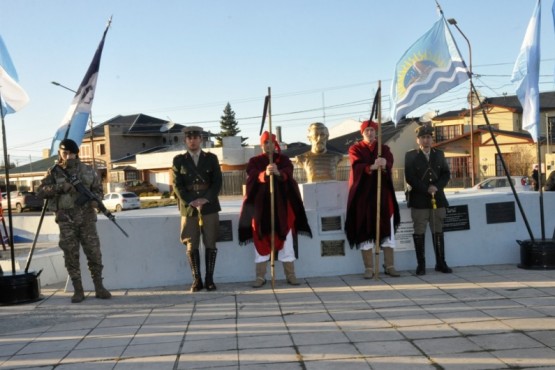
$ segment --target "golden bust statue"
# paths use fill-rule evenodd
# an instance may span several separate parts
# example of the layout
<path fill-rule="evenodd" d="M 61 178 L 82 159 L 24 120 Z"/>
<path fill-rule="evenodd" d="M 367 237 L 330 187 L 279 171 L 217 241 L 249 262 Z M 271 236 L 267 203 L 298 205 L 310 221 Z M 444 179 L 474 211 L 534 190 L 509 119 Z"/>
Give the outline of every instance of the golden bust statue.
<path fill-rule="evenodd" d="M 327 141 L 329 137 L 329 132 L 327 128 L 323 123 L 316 122 L 309 125 L 308 130 L 308 138 L 311 143 L 311 150 L 296 157 L 296 163 L 305 169 L 308 183 L 336 180 L 337 165 L 341 160 L 343 156 L 341 153 L 327 151 Z"/>

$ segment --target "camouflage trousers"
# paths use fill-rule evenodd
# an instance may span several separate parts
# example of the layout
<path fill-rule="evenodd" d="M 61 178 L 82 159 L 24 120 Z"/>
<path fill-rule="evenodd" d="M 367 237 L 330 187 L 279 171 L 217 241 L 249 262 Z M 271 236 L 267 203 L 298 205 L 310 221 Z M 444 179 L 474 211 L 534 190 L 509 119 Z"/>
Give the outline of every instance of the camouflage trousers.
<path fill-rule="evenodd" d="M 101 278 L 103 269 L 99 238 L 96 227 L 96 214 L 94 210 L 90 209 L 80 209 L 76 208 L 69 210 L 60 210 L 56 212 L 56 218 L 60 231 L 60 235 L 59 246 L 62 250 L 64 254 L 65 266 L 69 275 L 72 280 L 81 279 L 80 264 L 80 247 L 81 245 L 87 259 L 88 265 L 92 279 Z"/>

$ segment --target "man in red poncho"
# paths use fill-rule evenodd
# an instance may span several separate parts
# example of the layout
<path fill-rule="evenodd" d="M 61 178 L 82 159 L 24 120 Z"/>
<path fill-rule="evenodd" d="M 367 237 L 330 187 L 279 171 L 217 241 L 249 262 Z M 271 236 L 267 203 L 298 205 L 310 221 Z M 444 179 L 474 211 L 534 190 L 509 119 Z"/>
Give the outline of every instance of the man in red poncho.
<path fill-rule="evenodd" d="M 270 175 L 273 174 L 274 183 L 275 229 L 274 245 L 278 260 L 282 261 L 287 282 L 292 285 L 299 285 L 296 279 L 293 262 L 297 255 L 294 245 L 298 233 L 312 237 L 297 182 L 293 178 L 293 165 L 289 158 L 281 153 L 275 135 L 270 135 L 266 130 L 260 140 L 263 153 L 250 159 L 246 169 L 247 173 L 246 195 L 243 202 L 239 220 L 239 241 L 241 246 L 254 241 L 255 248 L 256 280 L 252 286 L 256 288 L 261 287 L 265 284 L 266 266 L 271 254 L 271 217 L 270 194 Z M 273 149 L 273 163 L 270 165 L 269 154 Z"/>
<path fill-rule="evenodd" d="M 400 216 L 398 204 L 396 200 L 391 174 L 393 163 L 393 156 L 388 146 L 383 144 L 381 150 L 381 157 L 378 157 L 376 134 L 378 128 L 377 123 L 370 121 L 363 121 L 360 129 L 364 139 L 349 148 L 349 156 L 351 164 L 351 169 L 349 181 L 349 189 L 345 227 L 347 238 L 351 248 L 355 247 L 361 250 L 365 269 L 364 278 L 371 279 L 374 275 L 372 250 L 375 244 L 377 209 L 377 172 L 382 170 L 381 189 L 380 220 L 380 237 L 384 255 L 384 265 L 385 273 L 393 277 L 398 277 L 399 273 L 395 270 L 393 250 L 395 246 L 394 234 L 400 222 Z"/>

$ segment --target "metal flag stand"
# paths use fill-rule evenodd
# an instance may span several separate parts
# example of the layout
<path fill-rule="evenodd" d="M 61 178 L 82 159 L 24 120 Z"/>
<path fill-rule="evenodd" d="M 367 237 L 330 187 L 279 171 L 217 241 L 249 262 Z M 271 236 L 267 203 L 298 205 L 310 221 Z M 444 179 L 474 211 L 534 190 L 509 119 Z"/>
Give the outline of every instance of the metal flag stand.
<path fill-rule="evenodd" d="M 4 305 L 11 304 L 27 303 L 36 301 L 42 299 L 40 292 L 40 283 L 39 276 L 42 271 L 29 273 L 27 270 L 22 274 L 17 274 L 15 264 L 15 252 L 13 234 L 13 226 L 12 217 L 11 198 L 9 188 L 9 163 L 7 151 L 7 142 L 3 107 L 0 93 L 0 112 L 2 131 L 2 135 L 5 173 L 8 207 L 8 214 L 9 228 L 8 243 L 10 247 L 12 274 L 0 274 L 0 304 Z"/>

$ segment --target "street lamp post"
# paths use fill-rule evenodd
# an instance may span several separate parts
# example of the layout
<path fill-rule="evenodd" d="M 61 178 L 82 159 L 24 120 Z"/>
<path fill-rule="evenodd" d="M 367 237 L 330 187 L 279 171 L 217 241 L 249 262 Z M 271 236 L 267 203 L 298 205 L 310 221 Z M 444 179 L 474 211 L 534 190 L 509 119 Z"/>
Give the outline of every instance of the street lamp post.
<path fill-rule="evenodd" d="M 70 91 L 74 93 L 78 93 L 76 91 L 66 86 L 55 81 L 51 81 L 52 84 L 63 88 Z"/>
<path fill-rule="evenodd" d="M 473 97 L 473 83 L 472 79 L 473 75 L 472 70 L 472 52 L 471 45 L 469 40 L 459 27 L 456 20 L 453 17 L 447 20 L 449 24 L 455 26 L 455 27 L 467 42 L 469 51 L 469 70 L 470 92 L 469 96 L 470 114 L 470 143 L 471 177 L 471 186 L 475 186 L 475 174 L 474 147 L 474 120 Z"/>
<path fill-rule="evenodd" d="M 94 152 L 94 138 L 93 127 L 92 114 L 89 114 L 89 123 L 91 134 L 91 154 L 93 166 L 94 169 L 96 169 L 95 157 Z M 55 81 L 51 81 L 52 84 L 60 87 L 72 92 L 76 94 L 78 92 L 77 91 L 66 86 L 60 83 Z"/>

